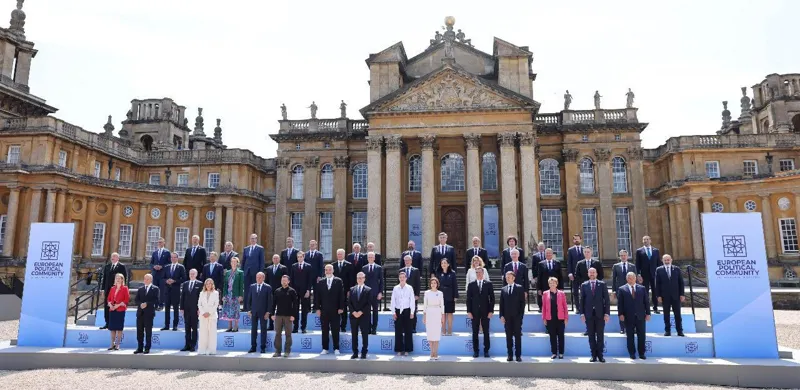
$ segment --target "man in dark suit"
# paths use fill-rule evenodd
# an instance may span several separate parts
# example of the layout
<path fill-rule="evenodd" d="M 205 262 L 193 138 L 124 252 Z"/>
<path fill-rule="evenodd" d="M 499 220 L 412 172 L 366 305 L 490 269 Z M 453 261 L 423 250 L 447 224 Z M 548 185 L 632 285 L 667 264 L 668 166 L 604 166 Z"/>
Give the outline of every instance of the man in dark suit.
<path fill-rule="evenodd" d="M 589 269 L 594 268 L 597 272 L 597 279 L 603 280 L 603 269 L 602 264 L 599 260 L 592 258 L 593 251 L 591 247 L 583 247 L 584 258 L 578 262 L 575 268 L 574 278 L 576 285 L 580 286 L 585 282 L 589 280 L 588 271 Z M 584 334 L 584 336 L 588 335 L 588 324 L 587 326 L 587 330 Z M 575 305 L 580 306 L 581 305 L 580 300 Z"/>
<path fill-rule="evenodd" d="M 635 271 L 627 272 L 626 279 L 627 283 L 621 286 L 617 289 L 618 309 L 618 313 L 621 322 L 625 324 L 627 336 L 627 348 L 631 359 L 635 359 L 634 333 L 638 340 L 638 352 L 641 359 L 646 359 L 645 352 L 646 324 L 645 322 L 650 320 L 650 310 L 647 291 L 643 286 L 636 284 L 636 276 Z"/>
<path fill-rule="evenodd" d="M 638 274 L 638 282 L 648 289 L 652 299 L 653 310 L 655 314 L 659 314 L 657 295 L 655 292 L 655 277 L 656 269 L 663 264 L 661 259 L 659 249 L 651 246 L 651 240 L 649 236 L 643 236 L 643 247 L 637 249 L 635 256 L 635 263 Z"/>
<path fill-rule="evenodd" d="M 223 282 L 224 272 L 224 266 L 219 263 L 218 260 L 219 256 L 215 251 L 211 251 L 209 255 L 210 260 L 208 264 L 204 265 L 202 275 L 201 281 L 205 282 L 206 279 L 212 279 L 216 290 L 221 291 Z"/>
<path fill-rule="evenodd" d="M 523 289 L 525 298 L 527 301 L 527 292 L 530 286 L 527 266 L 524 263 L 520 261 L 520 252 L 516 249 L 512 249 L 510 252 L 511 261 L 505 265 L 503 272 L 505 273 L 510 271 L 515 274 L 515 280 Z"/>
<path fill-rule="evenodd" d="M 580 234 L 573 234 L 573 240 L 574 246 L 568 249 L 566 257 L 568 278 L 570 281 L 570 286 L 572 293 L 572 304 L 577 306 L 579 293 L 580 284 L 575 282 L 575 270 L 578 262 L 584 258 L 583 246 L 581 245 L 582 239 Z"/>
<path fill-rule="evenodd" d="M 539 269 L 537 272 L 537 283 L 536 281 L 537 296 L 541 297 L 544 291 L 549 289 L 548 281 L 550 277 L 555 277 L 558 281 L 558 289 L 563 289 L 563 283 L 562 268 L 560 262 L 555 259 L 553 251 L 550 247 L 545 250 L 545 260 L 539 263 Z"/>
<path fill-rule="evenodd" d="M 664 310 L 664 316 L 665 336 L 671 336 L 670 315 L 671 311 L 675 319 L 675 324 L 678 336 L 684 337 L 682 325 L 681 306 L 685 299 L 685 288 L 683 278 L 679 268 L 672 265 L 672 259 L 670 255 L 665 254 L 662 259 L 664 265 L 657 268 L 655 275 L 655 293 Z"/>
<path fill-rule="evenodd" d="M 185 338 L 185 347 L 180 351 L 187 351 L 194 352 L 198 341 L 198 303 L 203 286 L 203 282 L 197 279 L 197 270 L 191 269 L 189 272 L 189 279 L 181 284 L 180 293 L 180 313 L 184 316 Z"/>
<path fill-rule="evenodd" d="M 476 268 L 476 281 L 471 282 L 467 288 L 467 316 L 472 322 L 473 357 L 477 358 L 479 354 L 479 329 L 483 329 L 484 351 L 484 357 L 489 359 L 490 339 L 490 320 L 493 314 L 495 302 L 493 286 L 491 282 L 484 279 L 485 268 Z"/>
<path fill-rule="evenodd" d="M 415 242 L 412 240 L 408 242 L 407 247 L 408 249 L 402 253 L 401 258 L 405 258 L 406 255 L 411 256 L 412 260 L 412 267 L 422 270 L 423 268 L 423 260 L 421 252 L 415 249 Z"/>
<path fill-rule="evenodd" d="M 488 251 L 480 246 L 481 240 L 477 237 L 472 237 L 472 246 L 466 252 L 465 259 L 465 263 L 471 265 L 472 257 L 476 256 L 480 257 L 484 263 L 484 267 L 487 267 L 489 264 Z"/>
<path fill-rule="evenodd" d="M 375 244 L 372 242 L 368 242 L 366 246 L 366 250 L 367 254 L 371 252 L 375 253 L 375 264 L 383 266 L 381 254 L 376 251 L 375 250 Z"/>
<path fill-rule="evenodd" d="M 603 281 L 597 280 L 597 272 L 593 267 L 588 270 L 589 280 L 583 283 L 579 289 L 581 294 L 580 303 L 578 307 L 578 313 L 581 314 L 581 320 L 587 324 L 590 348 L 592 356 L 591 362 L 599 361 L 603 363 L 606 361 L 603 356 L 604 336 L 604 328 L 610 317 L 610 303 L 608 291 L 606 285 Z"/>
<path fill-rule="evenodd" d="M 152 284 L 153 278 L 151 274 L 144 275 L 144 285 L 137 290 L 136 298 L 137 310 L 137 348 L 133 354 L 149 353 L 151 346 L 153 322 L 156 306 L 159 302 L 160 297 L 159 288 Z"/>
<path fill-rule="evenodd" d="M 314 282 L 315 283 L 321 279 L 324 275 L 324 254 L 317 249 L 317 240 L 309 240 L 309 250 L 305 253 L 305 257 L 306 263 L 310 264 L 313 268 Z"/>
<path fill-rule="evenodd" d="M 329 350 L 330 333 L 332 333 L 334 354 L 339 355 L 339 323 L 340 317 L 345 311 L 345 295 L 343 281 L 333 275 L 333 266 L 329 264 L 325 266 L 325 278 L 316 283 L 314 298 L 315 307 L 317 316 L 321 319 L 322 333 L 322 354 L 327 354 Z"/>
<path fill-rule="evenodd" d="M 347 255 L 346 260 L 353 266 L 352 281 L 350 287 L 355 283 L 355 279 L 358 272 L 361 272 L 361 268 L 366 264 L 367 260 L 366 253 L 361 252 L 361 245 L 358 243 L 354 243 L 352 247 L 353 251 L 352 253 Z"/>
<path fill-rule="evenodd" d="M 411 321 L 412 323 L 412 333 L 416 333 L 417 317 L 417 309 L 421 287 L 421 270 L 417 268 L 413 267 L 413 259 L 410 254 L 406 254 L 403 259 L 405 267 L 400 270 L 406 273 L 407 284 L 411 285 L 414 291 L 415 300 L 414 317 Z"/>
<path fill-rule="evenodd" d="M 242 268 L 244 275 L 245 296 L 244 299 L 244 310 L 249 311 L 249 301 L 248 295 L 250 291 L 249 286 L 254 283 L 258 272 L 262 272 L 265 266 L 265 257 L 264 248 L 257 244 L 257 234 L 251 234 L 249 239 L 250 245 L 243 249 Z"/>
<path fill-rule="evenodd" d="M 363 267 L 361 272 L 365 274 L 365 284 L 370 287 L 371 293 L 374 297 L 371 301 L 373 306 L 371 313 L 372 317 L 371 322 L 372 327 L 370 333 L 374 335 L 376 332 L 378 320 L 379 304 L 383 297 L 384 285 L 384 280 L 383 269 L 380 265 L 376 264 L 376 254 L 373 252 L 367 252 L 367 264 Z"/>
<path fill-rule="evenodd" d="M 225 270 L 229 270 L 231 267 L 231 259 L 235 257 L 239 257 L 239 254 L 233 250 L 234 246 L 232 242 L 229 241 L 225 243 L 225 250 L 221 253 L 220 258 L 220 262 L 223 266 Z"/>
<path fill-rule="evenodd" d="M 297 333 L 299 329 L 305 334 L 307 327 L 307 317 L 310 310 L 310 306 L 311 292 L 315 284 L 315 273 L 313 267 L 305 262 L 305 253 L 301 251 L 297 251 L 296 256 L 297 262 L 293 264 L 290 273 L 290 280 L 292 288 L 296 291 L 299 301 L 298 307 L 300 311 L 296 316 L 296 320 L 293 325 L 293 329 L 292 333 Z"/>
<path fill-rule="evenodd" d="M 350 359 L 358 359 L 359 347 L 358 334 L 361 332 L 362 345 L 361 350 L 361 359 L 365 359 L 368 351 L 368 336 L 371 330 L 374 326 L 371 321 L 371 315 L 374 298 L 370 287 L 365 285 L 365 281 L 366 277 L 363 271 L 356 276 L 357 284 L 350 289 L 350 297 L 348 304 L 350 311 L 351 337 L 353 354 Z"/>
<path fill-rule="evenodd" d="M 521 333 L 522 321 L 525 309 L 525 301 L 522 286 L 515 283 L 515 277 L 514 272 L 510 271 L 505 273 L 505 279 L 506 285 L 501 290 L 499 310 L 500 321 L 504 324 L 505 328 L 507 351 L 507 361 L 513 361 L 515 356 L 517 362 L 521 362 Z"/>
<path fill-rule="evenodd" d="M 539 242 L 537 246 L 537 250 L 531 254 L 531 275 L 535 283 L 539 283 L 538 282 L 539 263 L 546 260 L 545 252 L 547 248 L 543 242 Z M 539 312 L 541 312 L 542 303 L 541 296 L 537 294 L 536 296 L 538 308 Z"/>
<path fill-rule="evenodd" d="M 265 271 L 267 283 L 269 283 L 272 288 L 273 292 L 282 287 L 282 282 L 281 280 L 284 275 L 289 275 L 289 270 L 285 266 L 280 263 L 280 257 L 278 254 L 274 254 L 272 258 L 272 265 L 268 266 Z M 272 319 L 275 315 L 270 317 L 268 324 L 268 330 L 274 330 L 274 320 Z M 291 316 L 296 318 L 296 312 Z"/>
<path fill-rule="evenodd" d="M 620 287 L 626 284 L 627 274 L 630 272 L 637 273 L 637 269 L 636 266 L 628 261 L 628 253 L 625 249 L 619 251 L 620 262 L 613 265 L 611 270 L 612 276 L 612 296 L 615 296 Z M 623 321 L 623 317 L 619 316 L 620 329 L 621 329 L 620 333 L 625 335 L 626 329 Z M 618 304 L 618 312 L 619 310 L 619 297 L 616 297 Z"/>
<path fill-rule="evenodd" d="M 439 244 L 435 246 L 431 249 L 429 269 L 429 275 L 438 275 L 441 271 L 441 259 L 447 259 L 450 266 L 457 275 L 457 268 L 455 251 L 453 247 L 447 244 L 447 233 L 441 232 L 438 236 Z"/>
<path fill-rule="evenodd" d="M 344 249 L 338 249 L 336 253 L 337 259 L 333 263 L 332 261 L 334 276 L 341 279 L 343 283 L 343 287 L 348 294 L 350 289 L 356 282 L 356 274 L 354 270 L 354 266 L 349 261 L 345 260 L 345 253 Z M 347 317 L 347 306 L 346 304 L 340 320 L 341 331 L 346 331 Z M 363 262 L 367 262 L 365 258 Z M 356 256 L 358 259 L 360 256 Z"/>
<path fill-rule="evenodd" d="M 207 261 L 207 256 L 206 249 L 200 245 L 200 237 L 197 235 L 193 235 L 191 239 L 192 241 L 192 246 L 185 251 L 184 261 L 183 264 L 187 272 L 192 269 L 196 269 L 198 273 L 202 273 L 203 268 Z"/>
<path fill-rule="evenodd" d="M 157 242 L 157 248 L 151 255 L 150 267 L 154 285 L 159 286 L 164 278 L 164 267 L 170 264 L 171 255 L 169 250 L 165 248 L 165 238 L 159 238 Z M 156 304 L 158 310 L 162 309 L 165 297 L 161 295 L 158 302 Z M 163 290 L 159 292 L 163 295 Z"/>
<path fill-rule="evenodd" d="M 179 320 L 180 289 L 181 285 L 187 278 L 186 270 L 184 266 L 178 263 L 178 254 L 173 252 L 171 255 L 171 264 L 165 267 L 165 278 L 162 282 L 161 289 L 165 292 L 161 293 L 165 300 L 162 302 L 165 307 L 164 313 L 165 321 L 165 326 L 160 330 L 164 331 L 169 330 L 170 317 L 170 310 L 174 316 L 172 330 L 177 331 Z"/>
<path fill-rule="evenodd" d="M 505 248 L 501 254 L 501 265 L 504 270 L 507 263 L 511 262 L 511 252 L 513 249 L 517 249 L 519 253 L 519 258 L 521 263 L 525 264 L 525 254 L 522 248 L 517 247 L 518 239 L 514 236 L 509 236 L 507 239 L 507 248 Z"/>
<path fill-rule="evenodd" d="M 294 239 L 291 237 L 287 237 L 286 242 L 287 248 L 281 251 L 280 254 L 281 263 L 289 269 L 297 262 L 297 258 L 296 258 L 298 250 L 294 248 Z"/>
<path fill-rule="evenodd" d="M 122 274 L 125 279 L 125 283 L 127 286 L 128 278 L 125 266 L 119 262 L 119 254 L 115 252 L 111 254 L 111 262 L 105 265 L 102 272 L 102 281 L 105 301 L 104 304 L 104 312 L 105 324 L 99 329 L 107 329 L 107 325 L 109 320 L 109 316 L 108 297 L 110 290 L 114 285 L 116 274 Z"/>
<path fill-rule="evenodd" d="M 271 314 L 270 312 L 273 308 L 273 295 L 271 286 L 265 282 L 265 274 L 259 271 L 256 275 L 256 282 L 246 288 L 250 290 L 249 297 L 250 301 L 247 306 L 251 316 L 251 347 L 248 353 L 256 353 L 258 328 L 261 328 L 260 339 L 260 353 L 266 353 L 267 327 L 266 329 L 267 319 Z"/>

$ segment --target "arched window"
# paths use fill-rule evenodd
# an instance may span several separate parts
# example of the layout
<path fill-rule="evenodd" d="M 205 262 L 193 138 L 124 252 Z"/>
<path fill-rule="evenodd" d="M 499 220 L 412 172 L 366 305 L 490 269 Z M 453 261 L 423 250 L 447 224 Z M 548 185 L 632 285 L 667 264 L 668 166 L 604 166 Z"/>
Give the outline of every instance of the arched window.
<path fill-rule="evenodd" d="M 419 155 L 414 155 L 409 158 L 409 183 L 408 192 L 421 192 L 421 159 Z"/>
<path fill-rule="evenodd" d="M 296 165 L 292 168 L 291 187 L 291 199 L 303 199 L 304 181 L 304 169 L 302 165 Z"/>
<path fill-rule="evenodd" d="M 334 196 L 334 177 L 333 166 L 330 164 L 323 164 L 321 171 L 321 186 L 320 197 L 323 199 L 332 199 Z"/>
<path fill-rule="evenodd" d="M 560 173 L 558 163 L 556 160 L 548 158 L 543 160 L 539 163 L 540 185 L 540 195 L 560 195 Z"/>
<path fill-rule="evenodd" d="M 441 160 L 441 188 L 443 192 L 464 191 L 465 189 L 465 177 L 463 157 L 457 154 L 446 154 Z"/>
<path fill-rule="evenodd" d="M 493 191 L 497 190 L 497 168 L 496 157 L 494 153 L 488 152 L 483 154 L 482 159 L 481 165 L 482 175 L 481 189 L 485 191 Z"/>
<path fill-rule="evenodd" d="M 587 157 L 585 157 L 581 160 L 579 169 L 580 171 L 580 192 L 584 194 L 591 194 L 595 193 L 594 166 L 593 161 Z"/>
<path fill-rule="evenodd" d="M 612 159 L 612 161 L 613 193 L 628 193 L 627 184 L 627 177 L 626 162 L 622 157 L 617 156 Z"/>
<path fill-rule="evenodd" d="M 353 199 L 367 199 L 368 193 L 368 167 L 366 163 L 360 163 L 355 165 L 353 169 Z"/>

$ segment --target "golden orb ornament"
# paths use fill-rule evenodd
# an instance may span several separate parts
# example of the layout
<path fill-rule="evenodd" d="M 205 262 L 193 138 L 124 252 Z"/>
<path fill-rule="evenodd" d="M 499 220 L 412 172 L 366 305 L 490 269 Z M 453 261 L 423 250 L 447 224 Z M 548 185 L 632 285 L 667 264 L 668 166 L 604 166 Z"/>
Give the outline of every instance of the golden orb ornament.
<path fill-rule="evenodd" d="M 446 16 L 444 20 L 445 25 L 448 26 L 452 27 L 455 23 L 455 18 L 452 16 Z"/>

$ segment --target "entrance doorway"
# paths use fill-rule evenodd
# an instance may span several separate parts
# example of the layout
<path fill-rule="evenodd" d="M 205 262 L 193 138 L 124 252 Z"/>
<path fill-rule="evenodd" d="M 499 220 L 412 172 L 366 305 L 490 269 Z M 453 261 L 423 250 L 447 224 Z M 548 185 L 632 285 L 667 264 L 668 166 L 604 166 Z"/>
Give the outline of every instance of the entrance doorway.
<path fill-rule="evenodd" d="M 448 244 L 454 247 L 456 255 L 456 260 L 459 267 L 465 266 L 465 262 L 464 258 L 467 245 L 466 236 L 466 229 L 465 212 L 463 206 L 444 206 L 441 210 L 441 221 L 442 227 L 441 231 L 445 232 L 448 236 Z"/>

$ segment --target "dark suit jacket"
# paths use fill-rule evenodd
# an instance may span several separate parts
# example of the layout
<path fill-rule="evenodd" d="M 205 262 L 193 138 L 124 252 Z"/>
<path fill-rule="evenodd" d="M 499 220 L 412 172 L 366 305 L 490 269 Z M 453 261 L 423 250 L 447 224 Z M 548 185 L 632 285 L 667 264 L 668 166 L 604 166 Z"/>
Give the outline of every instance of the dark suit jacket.
<path fill-rule="evenodd" d="M 273 291 L 281 287 L 281 279 L 283 275 L 289 275 L 290 271 L 287 267 L 279 263 L 275 271 L 273 265 L 268 266 L 265 271 L 266 279 L 267 283 L 269 283 L 273 289 Z M 290 276 L 290 286 L 291 284 L 291 274 Z"/>
<path fill-rule="evenodd" d="M 376 296 L 384 291 L 384 284 L 383 269 L 380 265 L 374 264 L 372 272 L 369 271 L 370 268 L 369 263 L 362 268 L 362 271 L 365 275 L 365 285 L 369 286 L 374 296 Z"/>
<path fill-rule="evenodd" d="M 456 256 L 454 248 L 452 246 L 448 245 L 445 246 L 445 252 L 443 255 L 439 250 L 439 245 L 435 245 L 431 250 L 429 269 L 429 273 L 432 275 L 441 274 L 441 260 L 446 258 L 447 259 L 451 269 L 457 273 Z"/>
<path fill-rule="evenodd" d="M 484 262 L 484 267 L 488 266 L 489 263 L 488 252 L 485 248 L 480 247 L 476 250 L 474 247 L 470 247 L 466 252 L 465 259 L 465 264 L 469 267 L 471 267 L 472 258 L 475 256 L 479 256 Z"/>
<path fill-rule="evenodd" d="M 172 267 L 171 264 L 164 267 L 164 277 L 161 282 L 162 288 L 166 289 L 165 294 L 169 295 L 171 299 L 177 300 L 179 297 L 181 284 L 188 279 L 188 273 L 185 267 L 177 262 L 174 272 L 170 272 Z M 173 278 L 174 282 L 172 285 L 168 285 L 166 281 Z"/>
<path fill-rule="evenodd" d="M 651 250 L 652 256 L 648 258 L 646 250 L 644 247 L 637 249 L 635 256 L 635 264 L 639 275 L 641 275 L 644 280 L 650 280 L 655 278 L 656 269 L 664 264 L 661 259 L 659 250 L 656 248 L 651 246 Z"/>
<path fill-rule="evenodd" d="M 375 264 L 381 265 L 381 266 L 383 265 L 382 261 L 382 257 L 381 254 L 376 252 L 375 255 Z M 366 266 L 366 263 L 365 264 Z"/>
<path fill-rule="evenodd" d="M 499 311 L 500 317 L 513 318 L 521 317 L 524 315 L 525 305 L 524 291 L 522 287 L 515 283 L 513 289 L 513 294 L 508 293 L 511 289 L 511 285 L 506 285 L 501 289 Z"/>
<path fill-rule="evenodd" d="M 214 282 L 215 289 L 222 290 L 223 279 L 224 275 L 224 266 L 218 262 L 214 266 L 213 272 L 211 270 L 211 262 L 203 266 L 202 279 L 203 283 L 207 279 L 211 278 Z"/>
<path fill-rule="evenodd" d="M 576 282 L 579 285 L 588 280 L 589 280 L 588 271 L 589 268 L 595 268 L 597 272 L 597 280 L 604 280 L 604 273 L 602 264 L 599 260 L 592 258 L 591 263 L 587 265 L 587 263 L 584 259 L 578 262 L 575 269 L 574 276 Z"/>
<path fill-rule="evenodd" d="M 350 298 L 348 301 L 349 312 L 351 313 L 359 311 L 363 313 L 362 318 L 370 319 L 372 304 L 374 303 L 377 293 L 373 294 L 370 287 L 365 285 L 360 295 L 356 299 L 356 292 L 359 286 L 355 285 L 350 290 Z"/>
<path fill-rule="evenodd" d="M 171 263 L 171 254 L 169 250 L 165 248 L 163 248 L 160 258 L 158 255 L 159 250 L 157 248 L 151 255 L 151 260 L 150 265 L 151 273 L 153 277 L 153 283 L 156 284 L 160 281 L 164 274 L 164 270 L 157 271 L 152 267 L 155 265 L 159 265 L 163 267 Z"/>
<path fill-rule="evenodd" d="M 354 266 L 350 262 L 346 260 L 342 262 L 342 266 L 340 269 L 338 260 L 336 260 L 331 263 L 333 266 L 333 272 L 334 276 L 339 278 L 343 281 L 345 290 L 350 290 L 348 289 L 356 284 L 356 274 L 354 271 Z"/>
<path fill-rule="evenodd" d="M 538 264 L 541 262 L 547 260 L 543 252 L 540 257 L 539 252 L 533 252 L 532 256 L 531 257 L 531 264 L 530 268 L 532 272 L 532 275 L 535 279 L 538 275 L 538 271 L 539 269 Z"/>
<path fill-rule="evenodd" d="M 610 315 L 610 303 L 608 290 L 606 285 L 603 281 L 597 280 L 594 293 L 592 293 L 591 282 L 587 281 L 582 284 L 579 289 L 581 295 L 580 304 L 577 308 L 578 313 L 584 315 L 587 319 L 591 318 L 596 314 L 601 315 Z"/>
<path fill-rule="evenodd" d="M 521 285 L 526 293 L 530 286 L 527 266 L 519 260 L 518 264 L 517 271 L 515 275 L 515 283 Z M 513 262 L 508 262 L 510 263 L 506 264 L 503 270 L 503 284 L 506 284 L 505 278 L 505 274 L 510 271 L 514 271 L 514 266 Z"/>
<path fill-rule="evenodd" d="M 467 312 L 473 315 L 474 318 L 485 317 L 489 313 L 493 313 L 494 311 L 495 300 L 493 286 L 491 282 L 487 280 L 483 280 L 482 289 L 479 289 L 477 280 L 470 283 L 467 288 Z"/>
<path fill-rule="evenodd" d="M 263 272 L 265 265 L 265 259 L 264 248 L 259 245 L 255 245 L 252 250 L 250 246 L 244 248 L 242 254 L 243 253 L 241 267 L 246 281 L 249 275 L 253 280 L 258 272 Z"/>
<path fill-rule="evenodd" d="M 199 277 L 202 274 L 203 268 L 207 261 L 207 257 L 205 248 L 200 244 L 195 251 L 194 256 L 192 256 L 192 252 L 193 246 L 188 247 L 185 252 L 184 260 L 183 264 L 186 269 L 188 276 L 188 271 L 192 269 L 196 269 Z"/>
<path fill-rule="evenodd" d="M 317 278 L 321 278 L 324 277 L 324 254 L 317 249 L 312 257 L 310 252 L 306 252 L 306 256 L 304 261 L 308 263 L 313 267 L 314 281 L 316 282 Z"/>
<path fill-rule="evenodd" d="M 290 271 L 290 283 L 292 288 L 296 290 L 299 298 L 303 298 L 306 292 L 313 289 L 316 279 L 316 275 L 314 274 L 314 270 L 312 266 L 304 262 L 302 268 L 299 263 L 293 264 Z"/>
<path fill-rule="evenodd" d="M 624 284 L 616 290 L 617 294 L 618 308 L 618 314 L 623 315 L 627 318 L 644 320 L 646 315 L 650 315 L 649 299 L 648 294 L 648 290 L 641 285 L 636 284 L 634 288 L 635 294 L 635 298 L 633 297 L 627 284 Z"/>
<path fill-rule="evenodd" d="M 314 298 L 314 308 L 324 313 L 331 313 L 345 309 L 345 292 L 343 282 L 339 277 L 333 277 L 332 286 L 328 290 L 326 277 L 316 283 Z"/>
<path fill-rule="evenodd" d="M 297 262 L 297 256 L 298 250 L 293 248 L 290 254 L 287 253 L 289 249 L 287 248 L 280 252 L 280 263 L 289 268 Z"/>
<path fill-rule="evenodd" d="M 548 280 L 551 277 L 556 277 L 558 280 L 558 288 L 559 290 L 563 289 L 563 282 L 562 267 L 560 262 L 554 259 L 552 261 L 552 270 L 548 269 L 547 264 L 547 260 L 545 259 L 539 263 L 538 267 L 539 267 L 537 274 L 537 290 L 544 291 L 549 289 Z"/>
<path fill-rule="evenodd" d="M 355 278 L 357 273 L 361 272 L 361 268 L 367 263 L 367 257 L 364 252 L 360 252 L 356 257 L 356 253 L 351 253 L 346 256 L 345 260 L 349 262 L 352 266 L 353 271 L 352 272 L 352 279 L 353 277 L 352 285 L 355 285 Z M 347 284 L 344 285 L 349 289 Z M 344 283 L 346 281 L 343 279 Z M 333 261 L 336 262 L 337 260 Z"/>
<path fill-rule="evenodd" d="M 411 266 L 410 272 L 407 272 L 411 275 L 407 277 L 407 284 L 411 285 L 414 290 L 415 297 L 420 295 L 421 281 L 421 270 Z M 405 266 L 399 270 L 402 271 L 406 271 Z"/>
<path fill-rule="evenodd" d="M 618 288 L 626 284 L 627 284 L 626 278 L 627 272 L 632 272 L 636 275 L 638 268 L 628 260 L 627 265 L 627 270 L 623 270 L 623 263 L 621 262 L 614 264 L 611 271 L 612 275 L 612 291 L 616 292 Z"/>
<path fill-rule="evenodd" d="M 511 262 L 512 260 L 510 254 L 510 250 L 513 248 L 506 248 L 501 252 L 501 256 L 502 264 L 501 262 L 502 269 L 505 269 L 506 264 Z M 517 247 L 516 248 L 519 252 L 519 261 L 524 264 L 525 264 L 526 261 L 524 249 Z"/>
<path fill-rule="evenodd" d="M 114 286 L 115 276 L 118 273 L 123 275 L 125 279 L 124 284 L 127 285 L 129 281 L 125 266 L 120 262 L 118 262 L 112 272 L 112 263 L 110 262 L 104 266 L 102 275 L 103 281 L 103 289 L 107 296 L 112 286 Z"/>
<path fill-rule="evenodd" d="M 195 282 L 191 291 L 189 291 L 190 280 L 184 281 L 181 286 L 179 309 L 191 314 L 197 315 L 199 297 L 203 287 L 203 282 L 198 279 Z M 214 268 L 222 268 L 222 266 Z"/>
<path fill-rule="evenodd" d="M 257 293 L 258 289 L 258 283 L 254 283 L 248 287 L 250 289 L 249 296 L 249 306 L 253 318 L 263 317 L 267 312 L 268 314 L 273 307 L 273 295 L 271 286 L 267 283 L 263 283 L 259 293 Z"/>
<path fill-rule="evenodd" d="M 457 299 L 459 296 L 458 279 L 456 273 L 451 269 L 448 273 L 441 272 L 436 275 L 438 280 L 440 284 L 439 288 L 442 292 L 444 301 L 451 301 Z"/>
<path fill-rule="evenodd" d="M 231 266 L 230 262 L 233 257 L 239 257 L 238 253 L 234 251 L 232 251 L 228 254 L 227 255 L 224 251 L 220 253 L 219 257 L 218 262 L 222 264 L 225 270 L 230 270 Z M 240 260 L 240 264 L 239 265 L 241 269 L 241 258 Z"/>
<path fill-rule="evenodd" d="M 412 258 L 412 266 L 417 269 L 421 270 L 423 266 L 423 260 L 421 252 L 417 251 L 418 250 L 410 251 L 407 250 L 402 253 L 401 257 L 401 261 L 400 265 L 403 266 L 405 265 L 403 258 L 404 259 L 406 255 L 410 255 Z"/>
<path fill-rule="evenodd" d="M 577 246 L 573 246 L 568 249 L 567 254 L 567 275 L 571 274 L 575 275 L 575 270 L 577 265 L 580 260 L 584 259 L 584 255 L 581 250 L 578 250 Z M 582 245 L 581 248 L 585 248 Z"/>
<path fill-rule="evenodd" d="M 666 265 L 662 265 L 656 270 L 655 277 L 655 291 L 656 297 L 660 297 L 665 300 L 677 300 L 686 293 L 684 291 L 685 288 L 683 278 L 678 267 L 673 265 L 671 267 L 671 273 L 668 278 Z"/>
<path fill-rule="evenodd" d="M 144 286 L 140 287 L 137 291 L 136 297 L 137 317 L 144 316 L 148 316 L 152 317 L 155 316 L 155 307 L 159 304 L 160 295 L 159 288 L 151 283 L 149 293 L 145 293 L 146 287 Z M 143 303 L 147 303 L 147 307 L 143 309 L 139 306 Z"/>

